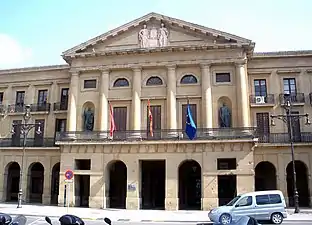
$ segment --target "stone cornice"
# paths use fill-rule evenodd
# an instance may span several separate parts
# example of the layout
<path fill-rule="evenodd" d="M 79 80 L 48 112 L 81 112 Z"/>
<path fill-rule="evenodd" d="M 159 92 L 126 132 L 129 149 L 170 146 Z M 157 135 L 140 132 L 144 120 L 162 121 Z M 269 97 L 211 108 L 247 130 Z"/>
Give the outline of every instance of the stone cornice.
<path fill-rule="evenodd" d="M 166 52 L 175 52 L 198 51 L 203 51 L 221 49 L 233 49 L 242 48 L 246 49 L 249 47 L 249 43 L 234 43 L 232 44 L 213 44 L 199 45 L 177 46 L 171 46 L 159 48 L 148 48 L 144 49 L 140 48 L 129 49 L 115 50 L 108 50 L 106 51 L 92 52 L 76 53 L 67 55 L 63 55 L 63 57 L 66 61 L 70 63 L 72 59 L 77 58 L 88 58 L 104 56 L 127 55 L 143 55 L 155 53 Z"/>
<path fill-rule="evenodd" d="M 10 69 L 0 70 L 0 75 L 5 75 L 18 73 L 22 73 L 37 72 L 42 71 L 59 70 L 65 70 L 70 68 L 69 65 L 65 64 L 61 65 L 54 65 L 46 66 L 32 67 L 16 68 Z"/>
<path fill-rule="evenodd" d="M 299 51 L 285 51 L 267 52 L 254 52 L 252 56 L 251 55 L 252 60 L 254 58 L 274 58 L 291 57 L 299 57 L 308 56 L 312 56 L 312 50 L 303 50 Z"/>

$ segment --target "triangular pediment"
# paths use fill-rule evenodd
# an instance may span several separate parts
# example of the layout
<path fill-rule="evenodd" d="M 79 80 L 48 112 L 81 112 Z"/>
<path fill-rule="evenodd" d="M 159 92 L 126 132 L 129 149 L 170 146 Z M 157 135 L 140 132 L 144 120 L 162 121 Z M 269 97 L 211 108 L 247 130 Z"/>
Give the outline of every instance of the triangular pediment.
<path fill-rule="evenodd" d="M 145 48 L 151 48 L 177 46 L 203 45 L 242 44 L 253 44 L 250 40 L 227 33 L 177 19 L 154 13 L 150 13 L 146 15 L 101 35 L 72 48 L 64 52 L 63 55 L 67 55 L 90 52 L 96 52 Z"/>

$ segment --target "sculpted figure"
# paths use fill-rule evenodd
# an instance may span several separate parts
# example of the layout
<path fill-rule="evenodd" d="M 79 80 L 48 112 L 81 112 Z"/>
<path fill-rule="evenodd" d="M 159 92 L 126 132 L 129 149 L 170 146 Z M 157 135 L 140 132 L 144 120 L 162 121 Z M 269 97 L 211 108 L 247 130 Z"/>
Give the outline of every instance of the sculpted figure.
<path fill-rule="evenodd" d="M 168 44 L 168 33 L 169 35 L 167 28 L 163 25 L 165 24 L 161 23 L 161 28 L 159 30 L 159 45 L 160 47 L 167 46 Z"/>
<path fill-rule="evenodd" d="M 149 46 L 148 44 L 149 42 L 149 32 L 147 28 L 146 24 L 144 24 L 142 29 L 139 32 L 139 36 L 140 46 L 141 48 L 145 48 Z"/>
<path fill-rule="evenodd" d="M 93 131 L 94 127 L 94 114 L 92 110 L 90 109 L 92 108 L 89 108 L 84 111 L 84 130 L 87 131 Z"/>
<path fill-rule="evenodd" d="M 220 122 L 219 126 L 222 128 L 227 128 L 231 126 L 231 113 L 228 107 L 223 103 L 224 104 L 220 107 L 219 114 L 219 118 Z"/>

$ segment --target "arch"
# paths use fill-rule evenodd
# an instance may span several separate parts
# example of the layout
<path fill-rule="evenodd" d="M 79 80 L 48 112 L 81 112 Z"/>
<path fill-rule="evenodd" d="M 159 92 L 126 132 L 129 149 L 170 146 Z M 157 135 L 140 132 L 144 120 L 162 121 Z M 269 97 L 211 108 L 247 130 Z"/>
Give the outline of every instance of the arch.
<path fill-rule="evenodd" d="M 53 166 L 51 173 L 51 204 L 56 205 L 58 205 L 59 186 L 59 177 L 60 169 L 60 161 Z"/>
<path fill-rule="evenodd" d="M 17 201 L 18 199 L 19 186 L 20 178 L 20 166 L 17 162 L 13 161 L 13 162 L 8 163 L 5 168 L 5 179 L 6 181 L 4 182 L 6 194 L 6 201 Z"/>
<path fill-rule="evenodd" d="M 34 162 L 36 163 L 32 163 L 29 167 L 28 184 L 28 194 L 29 202 L 32 203 L 42 203 L 42 199 L 44 184 L 44 166 L 39 162 Z"/>
<path fill-rule="evenodd" d="M 232 103 L 229 97 L 225 96 L 223 96 L 218 99 L 218 121 L 219 127 L 232 127 Z M 227 109 L 228 114 L 227 121 L 223 122 L 221 116 L 222 113 L 221 112 L 222 107 L 226 107 Z"/>
<path fill-rule="evenodd" d="M 146 86 L 154 86 L 163 85 L 163 80 L 158 76 L 152 76 L 148 78 L 146 82 Z"/>
<path fill-rule="evenodd" d="M 277 189 L 276 169 L 274 165 L 270 162 L 266 161 L 261 161 L 263 162 L 259 162 L 255 168 L 255 191 L 275 190 Z"/>
<path fill-rule="evenodd" d="M 183 76 L 180 81 L 181 84 L 194 84 L 198 83 L 198 81 L 197 77 L 192 74 L 187 74 Z"/>
<path fill-rule="evenodd" d="M 308 178 L 308 169 L 305 163 L 299 160 L 296 160 L 295 163 L 296 176 L 298 195 L 299 193 L 299 206 L 302 207 L 309 207 L 310 203 L 309 181 Z M 292 161 L 287 165 L 286 170 L 286 172 L 287 190 L 289 202 L 289 206 L 292 207 L 294 206 L 294 193 L 293 186 L 294 188 L 293 181 L 293 168 Z"/>
<path fill-rule="evenodd" d="M 201 167 L 199 163 L 197 161 L 193 160 L 186 160 L 182 162 L 178 168 L 178 172 L 179 186 L 178 190 L 179 202 L 179 209 L 185 209 L 200 210 L 201 208 Z"/>
<path fill-rule="evenodd" d="M 108 194 L 109 204 L 108 204 L 110 208 L 116 208 L 125 209 L 126 207 L 127 185 L 127 168 L 124 162 L 120 160 L 114 160 L 110 162 L 109 162 L 106 168 L 108 177 L 107 184 L 108 182 Z"/>
<path fill-rule="evenodd" d="M 115 80 L 113 84 L 113 87 L 128 87 L 130 86 L 129 83 L 128 79 L 124 78 L 119 78 Z"/>
<path fill-rule="evenodd" d="M 88 101 L 84 103 L 82 109 L 82 127 L 83 131 L 93 131 L 94 127 L 95 110 L 95 106 L 92 101 Z M 87 120 L 87 124 L 86 122 Z"/>

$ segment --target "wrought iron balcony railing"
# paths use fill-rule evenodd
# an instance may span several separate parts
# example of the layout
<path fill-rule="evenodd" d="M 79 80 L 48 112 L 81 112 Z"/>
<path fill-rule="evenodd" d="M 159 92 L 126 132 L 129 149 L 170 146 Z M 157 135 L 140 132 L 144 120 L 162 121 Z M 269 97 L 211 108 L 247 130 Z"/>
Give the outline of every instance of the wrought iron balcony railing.
<path fill-rule="evenodd" d="M 49 103 L 39 103 L 37 104 L 31 104 L 31 112 L 49 112 L 50 110 L 51 104 Z"/>
<path fill-rule="evenodd" d="M 35 138 L 27 138 L 26 143 L 26 147 L 52 147 L 56 146 L 55 143 L 55 139 L 53 138 L 41 138 L 43 139 Z M 0 147 L 23 147 L 23 138 L 17 138 L 11 137 L 13 138 L 0 138 Z"/>
<path fill-rule="evenodd" d="M 66 111 L 68 108 L 68 104 L 63 102 L 56 102 L 58 103 L 54 103 L 53 108 L 54 111 Z"/>
<path fill-rule="evenodd" d="M 94 142 L 117 141 L 125 141 L 144 140 L 148 141 L 165 140 L 189 140 L 189 139 L 184 130 L 153 130 L 153 137 L 148 130 L 141 130 L 137 131 L 131 130 L 127 130 L 125 131 L 115 131 L 112 138 L 109 134 L 109 131 L 99 131 L 87 132 L 83 131 L 71 132 L 58 132 L 56 136 L 56 142 L 86 142 L 90 141 Z M 208 129 L 201 128 L 197 129 L 197 133 L 194 140 L 218 140 L 241 139 L 251 139 L 255 137 L 256 128 L 251 127 L 247 128 L 224 128 Z"/>
<path fill-rule="evenodd" d="M 268 134 L 261 134 L 257 135 L 258 137 L 258 141 L 261 143 L 290 143 L 289 134 L 287 133 L 270 133 Z M 298 134 L 293 134 L 293 142 L 296 143 L 311 143 L 312 141 L 312 132 L 302 132 Z"/>
<path fill-rule="evenodd" d="M 265 96 L 260 96 L 250 95 L 250 104 L 256 105 L 271 104 L 275 104 L 275 99 L 274 94 L 268 94 Z"/>
<path fill-rule="evenodd" d="M 280 104 L 284 104 L 289 100 L 294 104 L 304 104 L 305 102 L 305 97 L 304 93 L 292 93 L 290 94 L 280 94 L 279 96 Z"/>
<path fill-rule="evenodd" d="M 25 104 L 10 104 L 7 109 L 8 111 L 8 113 L 24 113 L 25 111 Z"/>

